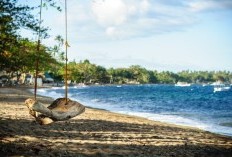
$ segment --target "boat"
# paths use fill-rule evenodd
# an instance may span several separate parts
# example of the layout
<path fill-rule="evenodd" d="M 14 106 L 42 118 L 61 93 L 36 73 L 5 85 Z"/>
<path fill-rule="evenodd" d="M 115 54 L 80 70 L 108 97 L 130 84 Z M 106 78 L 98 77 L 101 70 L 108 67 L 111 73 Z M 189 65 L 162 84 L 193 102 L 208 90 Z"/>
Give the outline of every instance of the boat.
<path fill-rule="evenodd" d="M 84 88 L 88 86 L 84 83 L 79 83 L 72 88 Z"/>
<path fill-rule="evenodd" d="M 218 85 L 214 85 L 214 92 L 228 91 L 229 91 L 231 87 L 227 85 L 223 84 L 216 84 Z"/>
<path fill-rule="evenodd" d="M 216 81 L 218 82 L 214 82 L 210 85 L 215 86 L 223 84 L 221 81 Z"/>
<path fill-rule="evenodd" d="M 205 87 L 210 85 L 211 84 L 205 83 L 203 83 L 202 86 Z"/>
<path fill-rule="evenodd" d="M 191 86 L 191 84 L 186 82 L 178 82 L 174 85 L 177 86 L 182 87 L 186 87 Z"/>

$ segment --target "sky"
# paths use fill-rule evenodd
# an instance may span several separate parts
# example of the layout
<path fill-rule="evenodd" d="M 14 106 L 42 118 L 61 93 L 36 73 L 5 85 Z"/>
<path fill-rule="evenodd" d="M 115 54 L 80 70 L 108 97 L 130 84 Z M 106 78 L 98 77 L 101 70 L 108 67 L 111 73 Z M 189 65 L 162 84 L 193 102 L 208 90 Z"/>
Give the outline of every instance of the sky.
<path fill-rule="evenodd" d="M 225 70 L 232 71 L 232 0 L 67 0 L 68 16 L 68 42 L 70 46 L 68 49 L 68 57 L 69 61 L 78 61 L 88 59 L 92 63 L 103 66 L 107 68 L 114 67 L 112 68 L 128 67 L 132 65 L 139 65 L 147 69 L 162 71 L 167 70 L 175 72 L 186 70 Z M 64 0 L 56 0 L 58 5 L 64 10 L 59 12 L 51 8 L 43 8 L 42 15 L 43 20 L 42 25 L 50 28 L 49 32 L 50 38 L 42 41 L 42 44 L 50 46 L 55 44 L 54 38 L 58 35 L 65 37 Z M 33 1 L 27 0 L 18 0 L 23 4 L 36 5 L 40 4 L 40 0 Z M 22 30 L 21 33 L 32 39 L 38 38 Z"/>

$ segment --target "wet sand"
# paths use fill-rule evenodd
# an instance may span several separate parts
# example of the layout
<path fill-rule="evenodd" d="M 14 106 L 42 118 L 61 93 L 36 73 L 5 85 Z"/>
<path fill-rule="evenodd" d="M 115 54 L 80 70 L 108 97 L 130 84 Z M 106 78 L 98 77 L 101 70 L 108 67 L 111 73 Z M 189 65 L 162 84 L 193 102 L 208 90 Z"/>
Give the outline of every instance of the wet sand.
<path fill-rule="evenodd" d="M 35 122 L 33 117 L 29 115 L 28 110 L 24 102 L 28 98 L 33 98 L 33 95 L 24 87 L 16 88 L 0 88 L 0 152 L 1 156 L 142 156 L 168 156 L 172 157 L 177 156 L 189 157 L 202 156 L 207 157 L 228 156 L 232 156 L 232 138 L 215 134 L 189 127 L 185 127 L 164 123 L 148 120 L 144 118 L 113 113 L 108 111 L 90 108 L 86 109 L 85 113 L 78 116 L 67 121 L 62 121 L 42 126 Z M 50 98 L 38 96 L 39 101 L 48 105 L 54 100 Z"/>

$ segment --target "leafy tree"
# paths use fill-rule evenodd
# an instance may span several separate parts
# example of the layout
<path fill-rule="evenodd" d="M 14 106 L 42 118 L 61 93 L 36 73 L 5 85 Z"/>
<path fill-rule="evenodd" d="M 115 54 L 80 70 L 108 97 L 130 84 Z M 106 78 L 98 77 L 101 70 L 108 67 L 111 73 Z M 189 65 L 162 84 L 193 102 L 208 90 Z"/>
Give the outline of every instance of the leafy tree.
<path fill-rule="evenodd" d="M 5 52 L 3 51 L 8 51 L 8 54 L 12 46 L 13 45 L 17 43 L 17 39 L 19 36 L 17 32 L 21 27 L 28 28 L 35 30 L 39 29 L 36 27 L 38 23 L 38 21 L 34 19 L 34 18 L 29 12 L 33 9 L 27 6 L 21 6 L 16 4 L 17 1 L 15 0 L 1 0 L 0 3 L 0 13 L 1 11 L 0 17 L 0 21 L 1 25 L 0 30 L 0 42 L 1 40 L 0 49 L 0 54 L 3 53 Z"/>
<path fill-rule="evenodd" d="M 4 53 L 6 50 L 9 54 L 13 46 L 17 45 L 19 37 L 20 38 L 21 38 L 18 31 L 23 28 L 24 29 L 30 30 L 34 32 L 35 34 L 40 28 L 41 34 L 44 38 L 48 36 L 47 31 L 49 29 L 42 27 L 39 28 L 39 20 L 32 14 L 32 10 L 33 10 L 39 7 L 38 6 L 30 7 L 26 5 L 19 4 L 17 0 L 1 0 L 0 3 L 0 21 L 1 25 L 0 30 L 0 39 L 1 43 L 0 44 L 0 54 Z M 45 4 L 49 4 L 51 6 L 56 7 L 59 11 L 61 7 L 57 7 L 56 4 L 53 0 L 45 0 Z"/>
<path fill-rule="evenodd" d="M 163 83 L 172 84 L 176 83 L 178 78 L 178 75 L 172 72 L 166 71 L 161 72 L 159 73 L 157 78 L 158 78 L 159 83 Z"/>
<path fill-rule="evenodd" d="M 107 71 L 104 67 L 100 66 L 96 66 L 95 69 L 95 73 L 94 71 L 96 78 L 95 82 L 98 83 L 109 83 L 110 82 L 109 79 L 107 72 Z"/>
<path fill-rule="evenodd" d="M 178 73 L 179 78 L 178 81 L 185 82 L 191 82 L 191 78 L 190 74 L 191 76 L 190 71 L 186 70 L 188 71 L 183 71 Z"/>
<path fill-rule="evenodd" d="M 133 65 L 135 66 L 130 66 L 130 68 L 129 68 L 132 73 L 132 77 L 136 82 L 141 83 L 148 83 L 150 78 L 149 79 L 149 74 L 147 70 L 138 65 Z"/>
<path fill-rule="evenodd" d="M 1 0 L 0 3 L 0 21 L 1 25 L 0 30 L 0 42 L 1 40 L 0 47 L 0 54 L 5 52 L 6 50 L 9 54 L 11 49 L 16 44 L 18 43 L 18 39 L 21 38 L 18 31 L 23 28 L 26 29 L 31 30 L 35 33 L 38 32 L 39 28 L 39 20 L 35 18 L 31 11 L 39 7 L 38 6 L 30 7 L 27 5 L 22 5 L 18 3 L 18 0 Z M 55 2 L 52 0 L 45 0 L 45 4 L 49 4 L 51 6 L 56 7 L 59 11 L 61 7 L 57 7 Z M 42 36 L 44 37 L 48 36 L 47 32 L 47 28 L 42 27 L 40 28 Z"/>
<path fill-rule="evenodd" d="M 158 72 L 156 71 L 148 71 L 149 79 L 148 83 L 158 83 L 158 77 L 157 79 Z"/>
<path fill-rule="evenodd" d="M 118 68 L 116 69 L 115 69 L 113 73 L 114 73 L 114 79 L 113 77 L 114 82 L 113 83 L 121 84 L 126 83 L 128 83 L 132 78 L 132 74 L 128 69 L 124 68 Z"/>

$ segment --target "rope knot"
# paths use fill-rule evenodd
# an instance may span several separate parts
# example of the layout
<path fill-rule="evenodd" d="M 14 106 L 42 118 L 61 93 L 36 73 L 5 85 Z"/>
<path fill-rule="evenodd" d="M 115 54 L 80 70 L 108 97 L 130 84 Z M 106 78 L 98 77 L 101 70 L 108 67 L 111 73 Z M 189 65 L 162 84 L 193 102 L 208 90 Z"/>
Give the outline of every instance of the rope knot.
<path fill-rule="evenodd" d="M 67 47 L 71 47 L 70 46 L 66 40 L 65 44 Z"/>

